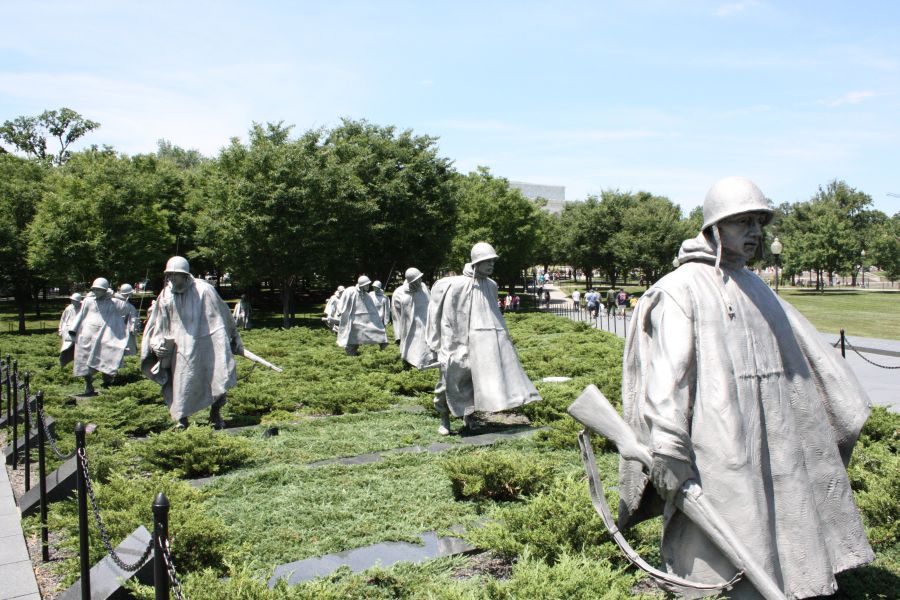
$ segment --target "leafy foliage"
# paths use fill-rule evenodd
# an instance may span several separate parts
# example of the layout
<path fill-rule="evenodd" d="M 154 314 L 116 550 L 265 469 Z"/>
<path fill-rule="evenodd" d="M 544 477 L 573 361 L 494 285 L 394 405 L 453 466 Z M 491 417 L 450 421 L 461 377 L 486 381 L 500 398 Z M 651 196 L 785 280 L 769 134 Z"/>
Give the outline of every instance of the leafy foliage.
<path fill-rule="evenodd" d="M 511 450 L 497 450 L 495 451 L 479 451 L 448 456 L 443 462 L 443 467 L 451 481 L 456 499 L 501 501 L 518 499 L 531 495 L 544 488 L 552 477 L 554 464 L 549 460 L 533 453 Z"/>
<path fill-rule="evenodd" d="M 144 464 L 155 469 L 169 472 L 179 477 L 200 477 L 223 473 L 252 459 L 254 455 L 252 446 L 247 440 L 222 433 L 216 433 L 211 427 L 193 426 L 183 430 L 174 430 L 151 435 L 145 443 L 140 445 L 138 452 Z"/>

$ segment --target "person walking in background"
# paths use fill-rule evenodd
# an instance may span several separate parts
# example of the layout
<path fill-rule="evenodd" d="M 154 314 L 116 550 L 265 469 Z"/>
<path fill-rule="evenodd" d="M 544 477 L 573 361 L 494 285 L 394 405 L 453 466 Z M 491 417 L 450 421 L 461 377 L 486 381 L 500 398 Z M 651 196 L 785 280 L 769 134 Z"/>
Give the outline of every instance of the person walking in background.
<path fill-rule="evenodd" d="M 572 299 L 575 311 L 576 309 L 577 311 L 580 307 L 581 293 L 579 290 L 575 290 L 572 294 Z"/>
<path fill-rule="evenodd" d="M 629 297 L 628 293 L 624 291 L 624 289 L 620 288 L 616 295 L 616 314 L 624 319 L 625 317 Z"/>

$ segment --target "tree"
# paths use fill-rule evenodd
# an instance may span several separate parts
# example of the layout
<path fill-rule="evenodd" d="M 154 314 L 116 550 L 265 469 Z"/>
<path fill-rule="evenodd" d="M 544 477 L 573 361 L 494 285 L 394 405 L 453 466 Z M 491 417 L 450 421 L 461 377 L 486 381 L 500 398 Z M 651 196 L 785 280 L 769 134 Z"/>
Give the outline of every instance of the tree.
<path fill-rule="evenodd" d="M 541 207 L 527 198 L 518 190 L 511 188 L 506 179 L 493 176 L 486 167 L 479 167 L 477 171 L 458 177 L 459 218 L 448 264 L 453 271 L 460 272 L 463 264 L 468 262 L 472 246 L 481 240 L 490 243 L 500 256 L 495 268 L 494 277 L 501 286 L 508 286 L 511 291 L 514 285 L 522 279 L 523 271 L 534 264 L 536 250 L 542 218 L 540 214 Z"/>
<path fill-rule="evenodd" d="M 179 193 L 178 182 L 167 178 L 158 160 L 153 155 L 119 156 L 109 151 L 88 150 L 74 155 L 65 166 L 53 173 L 50 188 L 29 227 L 28 265 L 47 276 L 63 281 L 89 282 L 99 276 L 107 277 L 112 282 L 133 282 L 144 277 L 147 269 L 159 269 L 174 252 L 175 238 L 168 230 L 165 211 L 158 200 Z"/>
<path fill-rule="evenodd" d="M 20 116 L 11 121 L 7 120 L 0 128 L 0 138 L 28 156 L 58 166 L 66 162 L 71 156 L 69 146 L 89 132 L 99 127 L 99 123 L 85 118 L 74 110 L 64 107 L 58 110 L 47 110 L 37 116 Z M 57 153 L 48 153 L 48 137 L 55 138 L 59 146 Z"/>
<path fill-rule="evenodd" d="M 648 283 L 654 282 L 663 274 L 671 270 L 672 260 L 676 255 L 681 243 L 687 235 L 686 224 L 682 221 L 680 208 L 665 197 L 655 196 L 647 192 L 639 192 L 634 195 L 633 201 L 625 210 L 622 221 L 622 230 L 614 236 L 617 242 L 626 270 L 640 269 Z"/>
<path fill-rule="evenodd" d="M 342 124 L 329 132 L 323 149 L 331 156 L 334 167 L 330 172 L 340 179 L 337 185 L 339 194 L 334 203 L 335 225 L 342 233 L 334 247 L 327 255 L 330 259 L 327 269 L 330 278 L 341 277 L 344 281 L 362 271 L 377 279 L 389 280 L 395 273 L 402 273 L 408 266 L 415 266 L 427 274 L 433 274 L 445 261 L 453 236 L 457 213 L 456 177 L 450 160 L 439 156 L 435 137 L 414 135 L 410 130 L 398 132 L 392 127 L 345 119 Z"/>
<path fill-rule="evenodd" d="M 29 267 L 27 260 L 28 244 L 28 226 L 31 222 L 45 190 L 46 170 L 41 164 L 19 158 L 9 154 L 0 154 L 0 286 L 11 292 L 15 300 L 18 312 L 18 328 L 21 333 L 25 333 L 25 312 L 34 290 L 38 278 L 33 269 Z"/>
<path fill-rule="evenodd" d="M 560 215 L 561 260 L 583 270 L 586 275 L 588 287 L 592 287 L 592 278 L 593 270 L 601 265 L 604 259 L 604 241 L 612 235 L 612 231 L 605 222 L 599 198 L 590 195 L 585 201 L 567 204 Z"/>
<path fill-rule="evenodd" d="M 290 326 L 292 291 L 299 279 L 310 276 L 320 268 L 333 240 L 345 234 L 333 209 L 334 199 L 339 196 L 338 178 L 331 175 L 330 157 L 321 147 L 323 131 L 313 129 L 294 141 L 289 138 L 291 127 L 280 123 L 253 124 L 249 133 L 249 143 L 244 145 L 235 137 L 221 152 L 214 166 L 207 175 L 199 195 L 202 205 L 197 222 L 198 254 L 231 273 L 236 284 L 249 287 L 262 280 L 274 281 L 281 290 L 284 327 Z"/>
<path fill-rule="evenodd" d="M 900 278 L 900 213 L 896 213 L 893 217 L 888 219 L 885 214 L 874 227 L 869 238 L 869 255 L 873 263 L 882 269 L 889 281 L 893 282 Z"/>

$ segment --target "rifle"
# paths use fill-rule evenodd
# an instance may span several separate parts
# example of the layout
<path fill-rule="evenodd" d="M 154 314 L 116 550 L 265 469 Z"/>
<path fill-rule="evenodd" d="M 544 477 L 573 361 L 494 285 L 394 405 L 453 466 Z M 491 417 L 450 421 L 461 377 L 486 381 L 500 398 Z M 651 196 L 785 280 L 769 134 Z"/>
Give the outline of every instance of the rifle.
<path fill-rule="evenodd" d="M 588 432 L 584 430 L 579 437 L 583 461 L 589 478 L 593 505 L 611 531 L 615 540 L 631 561 L 649 573 L 671 591 L 671 585 L 696 589 L 727 589 L 733 586 L 741 576 L 745 575 L 766 600 L 785 600 L 786 596 L 779 586 L 755 559 L 735 533 L 704 496 L 700 485 L 694 480 L 686 481 L 674 499 L 675 506 L 703 531 L 718 549 L 739 569 L 739 573 L 730 581 L 719 585 L 697 584 L 659 571 L 646 564 L 628 544 L 612 519 L 597 472 Z M 637 438 L 634 432 L 596 386 L 590 384 L 567 409 L 568 413 L 588 429 L 601 435 L 614 442 L 623 458 L 640 462 L 649 469 L 652 461 L 652 454 Z"/>
<path fill-rule="evenodd" d="M 283 372 L 283 369 L 275 365 L 253 353 L 245 348 L 240 355 L 252 361 L 262 365 L 271 369 L 279 373 Z"/>

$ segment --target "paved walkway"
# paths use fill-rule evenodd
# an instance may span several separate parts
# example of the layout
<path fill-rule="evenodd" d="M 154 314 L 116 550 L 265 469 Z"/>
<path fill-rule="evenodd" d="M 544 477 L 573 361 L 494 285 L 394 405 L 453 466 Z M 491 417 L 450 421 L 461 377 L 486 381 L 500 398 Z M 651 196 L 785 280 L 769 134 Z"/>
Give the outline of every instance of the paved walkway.
<path fill-rule="evenodd" d="M 0 600 L 41 600 L 38 587 L 24 537 L 19 510 L 15 503 L 14 496 L 5 465 L 0 468 Z"/>
<path fill-rule="evenodd" d="M 886 367 L 900 367 L 900 341 L 852 336 L 847 336 L 850 345 L 860 350 L 859 354 L 853 351 L 850 346 L 846 346 L 846 360 L 875 405 L 887 406 L 892 412 L 900 412 L 900 368 L 882 368 Z M 596 323 L 597 328 L 614 333 L 620 337 L 625 337 L 626 326 L 630 319 L 614 318 L 603 313 Z M 545 285 L 545 289 L 551 289 L 551 302 L 550 311 L 566 308 L 573 309 L 572 299 L 554 286 Z M 827 333 L 820 333 L 821 337 L 830 347 L 840 340 L 839 334 Z M 575 320 L 586 320 L 586 311 L 577 312 L 563 313 Z M 839 344 L 834 351 L 840 353 Z"/>

